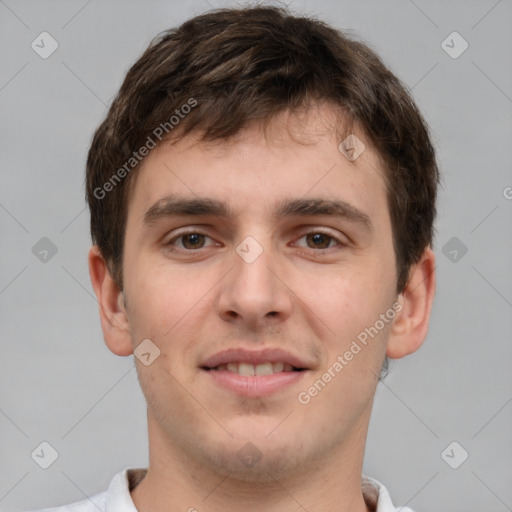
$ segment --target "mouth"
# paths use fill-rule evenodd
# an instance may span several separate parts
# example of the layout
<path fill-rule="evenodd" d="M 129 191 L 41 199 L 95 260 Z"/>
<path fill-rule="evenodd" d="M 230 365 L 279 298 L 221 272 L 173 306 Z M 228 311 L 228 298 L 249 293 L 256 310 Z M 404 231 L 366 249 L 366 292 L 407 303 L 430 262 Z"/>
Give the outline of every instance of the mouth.
<path fill-rule="evenodd" d="M 283 362 L 268 362 L 256 364 L 241 362 L 231 362 L 229 363 L 219 365 L 213 368 L 203 367 L 204 370 L 219 371 L 225 371 L 244 376 L 259 376 L 270 375 L 285 372 L 305 371 L 305 368 L 298 368 Z"/>
<path fill-rule="evenodd" d="M 308 365 L 297 357 L 278 349 L 269 349 L 258 351 L 250 351 L 243 349 L 229 349 L 216 354 L 205 361 L 200 367 L 211 380 L 215 384 L 236 394 L 248 397 L 258 397 L 267 396 L 298 382 L 309 369 Z"/>

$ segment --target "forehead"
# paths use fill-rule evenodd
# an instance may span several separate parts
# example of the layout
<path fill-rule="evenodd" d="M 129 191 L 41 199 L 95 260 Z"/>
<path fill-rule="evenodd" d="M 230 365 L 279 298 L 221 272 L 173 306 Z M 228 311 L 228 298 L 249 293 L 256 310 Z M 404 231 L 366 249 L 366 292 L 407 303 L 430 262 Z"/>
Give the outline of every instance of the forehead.
<path fill-rule="evenodd" d="M 220 200 L 230 205 L 233 212 L 242 212 L 269 210 L 271 203 L 284 198 L 331 197 L 336 196 L 376 215 L 382 207 L 386 208 L 386 181 L 382 163 L 361 130 L 347 125 L 340 126 L 340 115 L 326 105 L 306 111 L 280 114 L 267 123 L 256 121 L 250 123 L 232 138 L 209 141 L 202 140 L 200 132 L 194 132 L 174 141 L 163 142 L 147 155 L 139 168 L 130 196 L 128 211 L 140 219 L 143 212 L 167 195 L 179 195 L 190 198 L 209 197 Z M 354 161 L 347 157 L 355 154 L 346 152 L 347 145 L 355 144 L 361 153 Z"/>

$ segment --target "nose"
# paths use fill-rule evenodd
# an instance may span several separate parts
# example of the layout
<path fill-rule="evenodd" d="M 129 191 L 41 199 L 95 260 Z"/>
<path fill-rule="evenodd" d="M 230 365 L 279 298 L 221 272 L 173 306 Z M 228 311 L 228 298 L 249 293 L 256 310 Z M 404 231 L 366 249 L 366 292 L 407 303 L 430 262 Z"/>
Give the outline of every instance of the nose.
<path fill-rule="evenodd" d="M 282 263 L 278 255 L 273 253 L 271 248 L 260 249 L 261 253 L 254 259 L 256 248 L 250 244 L 245 246 L 241 244 L 232 256 L 233 266 L 231 270 L 221 282 L 216 306 L 220 317 L 225 321 L 256 331 L 266 327 L 275 326 L 288 318 L 292 311 L 294 294 L 287 284 L 287 280 Z M 249 250 L 244 253 L 244 248 Z"/>

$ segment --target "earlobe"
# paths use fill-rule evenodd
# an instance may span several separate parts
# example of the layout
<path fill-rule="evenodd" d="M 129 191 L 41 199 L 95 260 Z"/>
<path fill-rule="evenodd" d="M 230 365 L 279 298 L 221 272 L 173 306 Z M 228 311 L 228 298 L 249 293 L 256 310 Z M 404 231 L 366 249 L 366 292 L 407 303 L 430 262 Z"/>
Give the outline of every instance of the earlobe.
<path fill-rule="evenodd" d="M 424 252 L 420 261 L 411 267 L 408 282 L 399 299 L 402 306 L 400 313 L 395 318 L 388 340 L 386 353 L 388 357 L 395 359 L 401 358 L 418 350 L 426 338 L 432 305 L 435 292 L 435 255 L 429 246 Z"/>
<path fill-rule="evenodd" d="M 121 356 L 126 356 L 133 353 L 128 318 L 124 302 L 124 297 L 122 292 L 117 285 L 111 275 L 107 265 L 98 247 L 94 246 L 90 248 L 88 259 L 91 282 L 99 304 L 100 319 L 105 342 L 109 349 L 115 354 Z"/>

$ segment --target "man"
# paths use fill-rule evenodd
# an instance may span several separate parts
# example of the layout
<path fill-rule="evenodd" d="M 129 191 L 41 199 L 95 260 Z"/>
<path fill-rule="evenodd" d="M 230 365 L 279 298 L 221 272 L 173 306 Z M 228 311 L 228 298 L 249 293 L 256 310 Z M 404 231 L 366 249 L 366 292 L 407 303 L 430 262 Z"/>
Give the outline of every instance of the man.
<path fill-rule="evenodd" d="M 386 487 L 362 473 L 365 440 L 379 374 L 389 358 L 400 358 L 417 350 L 425 339 L 435 288 L 435 257 L 431 250 L 438 171 L 426 124 L 403 86 L 369 48 L 322 23 L 271 7 L 216 10 L 194 18 L 157 38 L 130 70 L 106 118 L 96 132 L 89 153 L 86 178 L 93 244 L 89 257 L 90 276 L 100 307 L 101 322 L 106 344 L 117 356 L 135 355 L 138 377 L 148 405 L 149 468 L 127 469 L 115 476 L 108 491 L 71 506 L 51 510 L 127 512 L 224 511 L 395 512 Z"/>

